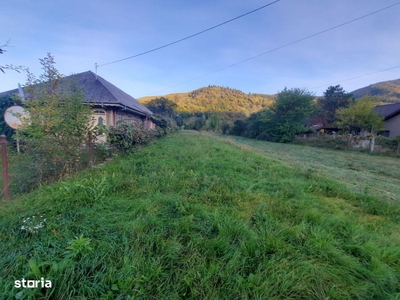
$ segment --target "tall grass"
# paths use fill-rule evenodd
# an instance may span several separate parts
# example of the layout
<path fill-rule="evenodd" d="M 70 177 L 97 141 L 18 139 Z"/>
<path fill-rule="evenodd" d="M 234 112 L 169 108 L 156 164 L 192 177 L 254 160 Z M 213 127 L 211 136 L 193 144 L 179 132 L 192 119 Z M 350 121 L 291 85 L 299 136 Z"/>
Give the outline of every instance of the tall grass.
<path fill-rule="evenodd" d="M 89 170 L 72 179 L 46 186 L 20 199 L 0 205 L 0 299 L 155 299 L 400 299 L 400 244 L 399 225 L 400 205 L 396 202 L 388 202 L 381 198 L 352 192 L 345 185 L 311 171 L 289 167 L 253 152 L 192 132 L 181 132 L 155 142 L 134 154 L 117 160 L 103 167 Z M 18 289 L 14 287 L 14 279 L 33 279 L 42 277 L 53 282 L 53 289 Z M 33 216 L 45 216 L 45 226 L 36 230 L 20 230 L 24 219 Z"/>

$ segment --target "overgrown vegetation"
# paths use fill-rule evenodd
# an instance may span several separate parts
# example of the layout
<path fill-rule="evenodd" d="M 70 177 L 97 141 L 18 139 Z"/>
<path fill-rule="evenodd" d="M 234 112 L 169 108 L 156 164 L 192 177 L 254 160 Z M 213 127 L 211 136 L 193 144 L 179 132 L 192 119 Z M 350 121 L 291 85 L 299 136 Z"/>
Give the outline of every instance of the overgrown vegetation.
<path fill-rule="evenodd" d="M 294 143 L 300 145 L 305 145 L 329 149 L 363 151 L 373 154 L 391 156 L 396 157 L 400 156 L 399 141 L 400 143 L 400 138 L 390 138 L 382 136 L 376 136 L 372 135 L 368 136 L 352 136 L 348 134 L 335 135 L 323 134 L 319 135 L 315 134 L 305 136 L 299 135 L 295 138 Z M 372 153 L 370 144 L 373 137 L 375 139 L 373 152 Z"/>
<path fill-rule="evenodd" d="M 10 203 L 0 203 L 0 287 L 2 299 L 153 299 L 394 299 L 400 295 L 400 239 L 398 235 L 400 207 L 398 201 L 387 201 L 377 197 L 353 193 L 341 183 L 311 171 L 290 167 L 255 153 L 251 149 L 238 147 L 192 132 L 180 132 L 156 142 L 128 157 L 122 158 L 103 167 L 89 170 L 72 179 L 48 186 Z M 53 289 L 14 289 L 14 279 L 36 279 L 42 277 L 52 281 Z M 37 233 L 21 229 L 26 218 L 40 215 L 43 228 L 35 224 Z"/>
<path fill-rule="evenodd" d="M 296 134 L 307 130 L 305 126 L 305 122 L 315 110 L 314 96 L 306 90 L 297 88 L 291 89 L 286 88 L 278 94 L 276 100 L 269 109 L 253 114 L 245 120 L 240 120 L 236 121 L 231 133 L 248 137 L 267 140 L 277 142 L 292 142 Z"/>
<path fill-rule="evenodd" d="M 122 152 L 130 152 L 137 148 L 137 146 L 144 145 L 155 139 L 163 136 L 170 132 L 176 130 L 175 126 L 169 120 L 164 118 L 161 116 L 152 116 L 151 120 L 157 125 L 156 130 L 150 130 L 146 129 L 142 123 L 138 121 L 134 120 L 128 123 L 121 122 L 115 126 L 111 127 L 108 133 L 108 137 L 109 143 L 119 151 Z"/>
<path fill-rule="evenodd" d="M 13 165 L 15 182 L 24 184 L 32 188 L 46 182 L 56 181 L 65 176 L 70 175 L 82 169 L 82 146 L 87 142 L 89 134 L 96 136 L 96 129 L 91 125 L 90 118 L 92 113 L 90 106 L 83 103 L 83 94 L 74 87 L 74 83 L 68 83 L 60 84 L 62 76 L 55 67 L 55 61 L 50 53 L 40 61 L 44 73 L 38 78 L 28 71 L 28 78 L 26 87 L 27 99 L 22 105 L 29 114 L 29 122 L 24 122 L 18 131 L 18 139 L 23 141 L 23 152 Z"/>
<path fill-rule="evenodd" d="M 12 195 L 32 190 L 43 184 L 56 181 L 76 173 L 91 165 L 88 152 L 89 136 L 91 137 L 92 161 L 99 162 L 111 156 L 112 149 L 108 147 L 108 143 L 93 145 L 98 135 L 108 131 L 104 126 L 94 126 L 92 118 L 92 107 L 84 102 L 84 95 L 78 87 L 76 82 L 67 79 L 56 69 L 53 57 L 50 53 L 40 61 L 44 73 L 37 78 L 27 70 L 28 80 L 25 88 L 27 100 L 21 103 L 29 114 L 29 121 L 22 124 L 14 137 L 20 140 L 22 153 L 10 152 L 10 171 Z M 123 152 L 132 150 L 135 146 L 147 144 L 151 140 L 162 136 L 174 130 L 175 126 L 166 118 L 154 115 L 149 118 L 157 125 L 157 130 L 147 130 L 142 122 L 133 122 L 129 124 L 120 124 L 109 131 L 109 140 L 113 148 Z M 3 107 L 9 105 L 12 99 L 6 97 L 2 103 Z M 1 124 L 4 128 L 8 125 Z"/>

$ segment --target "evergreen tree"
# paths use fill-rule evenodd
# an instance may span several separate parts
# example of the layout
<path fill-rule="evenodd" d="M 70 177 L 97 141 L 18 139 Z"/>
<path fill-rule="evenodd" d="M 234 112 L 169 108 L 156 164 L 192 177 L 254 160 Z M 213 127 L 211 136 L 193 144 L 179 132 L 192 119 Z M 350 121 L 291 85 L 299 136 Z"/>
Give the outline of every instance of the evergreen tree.
<path fill-rule="evenodd" d="M 334 125 L 338 120 L 336 116 L 336 111 L 341 108 L 348 107 L 352 102 L 352 94 L 346 93 L 340 85 L 334 86 L 329 86 L 325 92 L 323 97 L 319 99 L 319 104 L 321 108 L 323 120 L 325 125 Z"/>

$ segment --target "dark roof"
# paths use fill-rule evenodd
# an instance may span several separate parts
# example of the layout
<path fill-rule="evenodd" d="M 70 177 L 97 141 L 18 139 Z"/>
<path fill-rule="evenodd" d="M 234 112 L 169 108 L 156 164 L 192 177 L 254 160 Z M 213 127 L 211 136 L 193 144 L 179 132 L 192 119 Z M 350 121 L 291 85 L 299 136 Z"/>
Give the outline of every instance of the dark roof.
<path fill-rule="evenodd" d="M 90 71 L 80 73 L 64 77 L 61 81 L 61 86 L 68 82 L 76 85 L 78 89 L 82 89 L 85 98 L 84 102 L 104 105 L 111 104 L 118 104 L 123 107 L 144 115 L 151 115 L 152 113 L 150 110 L 140 103 L 134 98 L 117 87 L 106 80 Z M 0 93 L 0 97 L 9 96 L 13 94 L 18 93 L 18 89 L 16 89 Z"/>
<path fill-rule="evenodd" d="M 374 110 L 376 112 L 384 118 L 384 120 L 386 120 L 400 113 L 400 103 L 392 103 L 394 104 L 380 105 L 375 107 Z"/>

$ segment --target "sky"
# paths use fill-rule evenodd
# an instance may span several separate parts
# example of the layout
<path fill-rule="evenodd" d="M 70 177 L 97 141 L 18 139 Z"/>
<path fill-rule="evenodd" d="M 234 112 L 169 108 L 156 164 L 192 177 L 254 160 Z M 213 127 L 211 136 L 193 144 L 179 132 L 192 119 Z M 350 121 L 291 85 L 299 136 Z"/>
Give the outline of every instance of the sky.
<path fill-rule="evenodd" d="M 237 89 L 247 93 L 274 94 L 286 88 L 305 88 L 316 95 L 322 95 L 328 86 L 340 84 L 347 92 L 378 82 L 400 78 L 400 2 L 396 0 L 281 0 L 253 13 L 181 42 L 147 54 L 115 63 L 108 64 L 173 42 L 202 31 L 268 4 L 275 0 L 145 0 L 83 0 L 1 0 L 0 7 L 0 45 L 8 43 L 0 57 L 0 65 L 22 65 L 28 67 L 33 74 L 40 75 L 42 71 L 39 59 L 50 53 L 55 57 L 57 69 L 64 75 L 89 71 L 96 72 L 95 63 L 99 75 L 135 98 L 190 91 L 210 85 L 222 86 Z M 26 82 L 26 74 L 8 70 L 4 74 L 0 73 L 0 92 L 14 89 Z M 397 5 L 353 22 L 317 35 L 316 34 L 397 3 Z"/>

